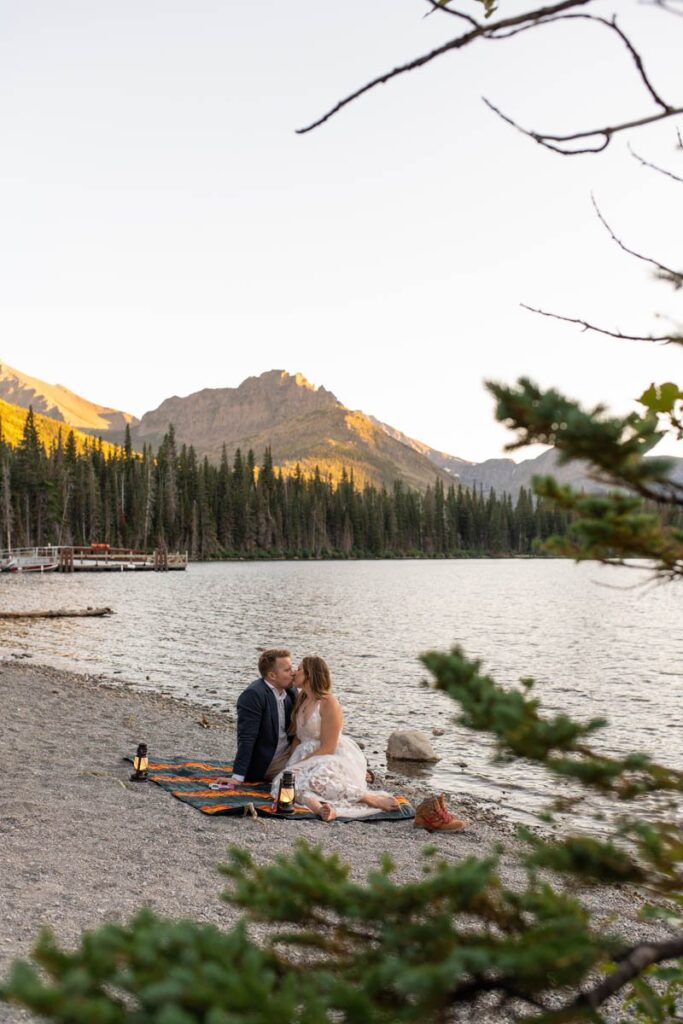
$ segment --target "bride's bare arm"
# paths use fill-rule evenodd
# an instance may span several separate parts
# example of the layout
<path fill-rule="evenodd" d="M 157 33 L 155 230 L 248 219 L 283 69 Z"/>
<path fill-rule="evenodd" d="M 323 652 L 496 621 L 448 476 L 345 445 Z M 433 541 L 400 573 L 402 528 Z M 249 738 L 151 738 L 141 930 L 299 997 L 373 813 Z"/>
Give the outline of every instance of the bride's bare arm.
<path fill-rule="evenodd" d="M 338 700 L 333 696 L 328 696 L 321 701 L 321 724 L 320 745 L 317 751 L 318 755 L 334 754 L 337 748 L 343 724 L 343 714 Z"/>
<path fill-rule="evenodd" d="M 320 741 L 319 746 L 299 762 L 299 764 L 311 757 L 334 754 L 338 744 L 343 725 L 343 716 L 341 707 L 336 697 L 330 695 L 322 699 L 320 703 L 321 724 Z"/>

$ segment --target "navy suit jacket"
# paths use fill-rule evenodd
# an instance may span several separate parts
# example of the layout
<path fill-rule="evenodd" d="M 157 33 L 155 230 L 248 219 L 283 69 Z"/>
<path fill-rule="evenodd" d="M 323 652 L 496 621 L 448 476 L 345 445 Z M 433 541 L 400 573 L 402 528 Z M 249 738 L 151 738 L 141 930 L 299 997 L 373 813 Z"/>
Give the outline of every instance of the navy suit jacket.
<path fill-rule="evenodd" d="M 240 696 L 237 702 L 237 750 L 232 771 L 250 781 L 262 780 L 276 751 L 279 735 L 279 723 L 276 697 L 262 677 L 252 683 Z M 293 688 L 285 692 L 285 729 L 289 726 L 296 693 Z"/>

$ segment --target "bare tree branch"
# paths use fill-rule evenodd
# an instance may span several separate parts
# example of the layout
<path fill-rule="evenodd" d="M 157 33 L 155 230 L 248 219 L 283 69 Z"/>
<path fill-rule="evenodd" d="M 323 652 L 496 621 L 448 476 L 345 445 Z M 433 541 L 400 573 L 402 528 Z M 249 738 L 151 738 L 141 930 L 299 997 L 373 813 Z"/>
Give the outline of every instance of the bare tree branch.
<path fill-rule="evenodd" d="M 615 959 L 620 966 L 592 989 L 577 996 L 564 1010 L 595 1010 L 651 965 L 674 959 L 683 955 L 683 935 L 657 943 L 642 943 L 626 950 Z M 504 975 L 493 977 L 476 975 L 460 984 L 450 993 L 449 1001 L 453 1004 L 468 1002 L 480 995 L 490 992 L 501 993 L 506 1000 L 519 1000 L 547 1012 L 549 1007 L 537 997 L 520 987 L 516 978 Z M 624 564 L 616 559 L 616 564 Z"/>
<path fill-rule="evenodd" d="M 668 170 L 648 161 L 647 161 L 634 151 L 630 144 L 627 144 L 627 147 L 632 156 L 643 166 L 653 170 L 672 179 L 672 180 L 683 183 L 683 177 L 679 176 Z"/>
<path fill-rule="evenodd" d="M 666 111 L 670 111 L 671 107 L 659 95 L 654 88 L 645 70 L 642 58 L 629 39 L 617 24 L 616 15 L 609 19 L 588 13 L 568 13 L 545 18 L 540 22 L 533 22 L 490 37 L 500 40 L 507 39 L 534 28 L 562 21 L 581 20 L 603 25 L 618 36 L 626 47 L 632 58 L 642 82 L 656 104 Z"/>
<path fill-rule="evenodd" d="M 448 41 L 439 47 L 370 81 L 340 101 L 324 115 L 305 127 L 297 130 L 297 134 L 305 134 L 324 123 L 346 106 L 375 87 L 384 84 L 394 78 L 423 66 L 445 53 L 454 50 L 460 49 L 479 38 L 488 36 L 500 30 L 520 25 L 530 20 L 539 22 L 546 18 L 566 10 L 592 2 L 594 0 L 564 0 L 560 3 L 520 15 L 507 18 L 486 26 L 479 24 L 469 32 Z"/>
<path fill-rule="evenodd" d="M 660 98 L 651 83 L 645 71 L 642 59 L 640 55 L 623 31 L 618 27 L 615 15 L 609 20 L 599 17 L 591 16 L 594 21 L 599 22 L 612 29 L 621 39 L 628 50 L 636 66 L 639 75 L 643 83 L 657 105 L 661 106 L 664 111 L 668 113 L 672 113 L 672 107 Z"/>
<path fill-rule="evenodd" d="M 671 6 L 672 0 L 648 0 L 650 6 L 652 6 L 664 11 L 669 14 L 672 14 L 683 18 L 683 10 L 677 9 Z"/>
<path fill-rule="evenodd" d="M 603 25 L 618 36 L 630 54 L 641 82 L 655 104 L 661 108 L 657 113 L 640 118 L 584 131 L 560 135 L 526 129 L 484 97 L 485 104 L 507 123 L 546 148 L 565 156 L 600 152 L 608 146 L 615 134 L 677 116 L 683 113 L 683 106 L 675 106 L 662 99 L 650 80 L 640 54 L 629 38 L 618 25 L 615 16 L 609 19 L 588 13 L 572 13 L 572 9 L 593 2 L 593 0 L 565 0 L 552 6 L 538 8 L 524 14 L 501 19 L 490 24 L 482 24 L 474 18 L 448 6 L 438 0 L 426 0 L 431 9 L 429 13 L 440 11 L 465 20 L 471 27 L 470 31 L 415 59 L 375 78 L 344 98 L 319 119 L 298 130 L 296 134 L 304 134 L 323 124 L 343 108 L 366 93 L 398 76 L 422 67 L 447 52 L 461 49 L 479 39 L 495 40 L 499 41 L 540 26 L 563 20 L 581 19 Z M 655 5 L 667 9 L 672 0 L 654 0 Z M 585 143 L 576 148 L 571 145 Z"/>
<path fill-rule="evenodd" d="M 612 331 L 595 325 L 583 319 L 565 316 L 537 308 L 521 303 L 521 307 L 536 314 L 581 326 L 584 331 L 591 331 L 621 340 L 641 341 L 668 344 L 683 344 L 683 335 L 664 335 L 660 336 L 650 335 L 635 335 L 625 334 L 619 331 Z"/>
<path fill-rule="evenodd" d="M 620 966 L 590 991 L 583 993 L 566 1008 L 569 1009 L 596 1009 L 632 980 L 638 976 L 649 966 L 683 956 L 683 935 L 678 935 L 671 939 L 657 943 L 643 943 L 626 950 L 618 959 Z"/>
<path fill-rule="evenodd" d="M 648 257 L 629 248 L 618 238 L 609 225 L 603 215 L 593 195 L 591 195 L 591 200 L 597 216 L 609 234 L 612 239 L 623 251 L 632 256 L 655 267 L 658 271 L 669 279 L 679 282 L 678 288 L 683 282 L 683 273 L 674 270 L 660 263 L 655 259 Z"/>
<path fill-rule="evenodd" d="M 569 156 L 600 152 L 606 149 L 614 135 L 627 130 L 655 123 L 683 113 L 683 106 L 634 120 L 596 129 L 562 135 L 555 135 L 526 129 L 500 110 L 492 103 L 484 97 L 483 102 L 505 122 L 546 148 L 565 156 Z M 591 139 L 601 140 L 593 145 L 575 149 L 562 148 L 570 143 Z"/>
<path fill-rule="evenodd" d="M 667 583 L 676 582 L 683 578 L 683 565 L 677 564 L 671 566 L 657 565 L 650 569 L 653 575 L 643 582 L 643 586 L 657 586 Z M 613 558 L 604 557 L 594 559 L 599 563 L 606 566 L 629 570 L 644 571 L 643 565 L 615 557 Z M 632 587 L 627 586 L 622 589 L 628 590 L 640 588 L 641 584 L 636 584 Z"/>

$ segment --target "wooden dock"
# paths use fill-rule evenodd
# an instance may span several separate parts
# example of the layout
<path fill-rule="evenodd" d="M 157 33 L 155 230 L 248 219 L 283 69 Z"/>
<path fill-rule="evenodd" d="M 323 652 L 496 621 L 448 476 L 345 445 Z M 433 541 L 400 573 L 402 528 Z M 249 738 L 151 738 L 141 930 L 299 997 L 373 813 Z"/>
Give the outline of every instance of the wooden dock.
<path fill-rule="evenodd" d="M 87 546 L 51 546 L 0 551 L 0 572 L 32 572 L 36 573 L 55 572 L 69 573 L 80 572 L 105 572 L 150 571 L 161 572 L 186 570 L 188 561 L 188 552 L 169 552 L 164 548 L 158 548 L 151 552 L 125 548 L 117 548 L 98 543 Z"/>

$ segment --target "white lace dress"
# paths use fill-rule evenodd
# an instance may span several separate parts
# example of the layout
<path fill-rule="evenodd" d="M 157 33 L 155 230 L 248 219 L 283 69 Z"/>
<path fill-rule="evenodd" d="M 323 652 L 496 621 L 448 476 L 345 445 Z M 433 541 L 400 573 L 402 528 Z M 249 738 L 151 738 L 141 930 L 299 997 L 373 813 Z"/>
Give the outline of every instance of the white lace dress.
<path fill-rule="evenodd" d="M 331 804 L 339 815 L 346 817 L 364 817 L 377 813 L 377 809 L 361 803 L 360 799 L 368 790 L 366 779 L 367 761 L 361 749 L 355 741 L 341 733 L 334 754 L 308 757 L 320 744 L 321 720 L 320 700 L 306 719 L 299 718 L 297 725 L 297 737 L 300 742 L 292 754 L 285 769 L 295 772 L 296 802 L 303 805 L 308 797 Z M 277 797 L 281 776 L 281 772 L 273 780 L 271 792 L 273 797 Z"/>

